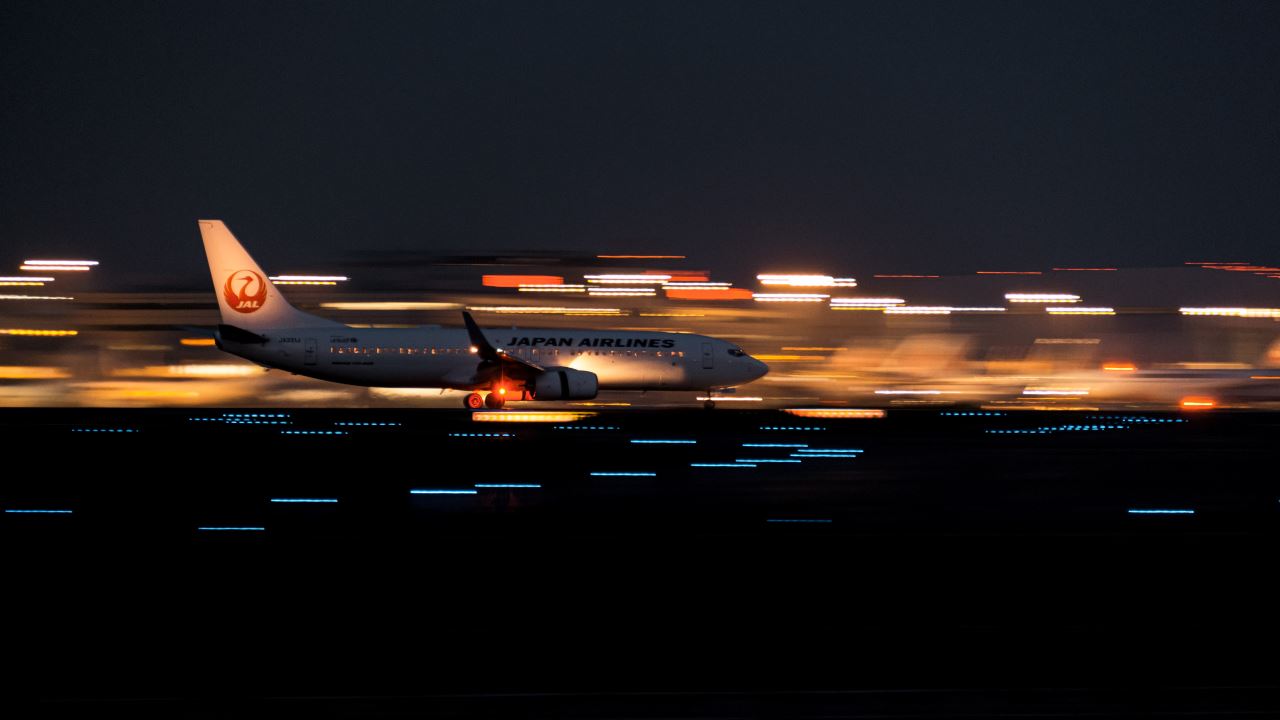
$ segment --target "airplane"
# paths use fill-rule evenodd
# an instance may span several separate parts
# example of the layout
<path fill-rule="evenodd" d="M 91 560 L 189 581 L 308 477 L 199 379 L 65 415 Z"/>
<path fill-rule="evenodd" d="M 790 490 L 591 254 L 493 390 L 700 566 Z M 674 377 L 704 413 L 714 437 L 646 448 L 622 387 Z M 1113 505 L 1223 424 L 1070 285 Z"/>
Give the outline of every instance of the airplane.
<path fill-rule="evenodd" d="M 357 328 L 300 311 L 291 306 L 221 220 L 198 220 L 222 320 L 214 334 L 217 348 L 268 368 L 344 384 L 378 387 L 444 388 L 469 391 L 463 402 L 467 409 L 500 409 L 510 397 L 540 401 L 595 399 L 600 390 L 722 390 L 753 381 L 768 373 L 768 366 L 727 341 L 700 335 L 679 333 L 553 329 L 484 330 L 463 310 L 464 328 Z"/>

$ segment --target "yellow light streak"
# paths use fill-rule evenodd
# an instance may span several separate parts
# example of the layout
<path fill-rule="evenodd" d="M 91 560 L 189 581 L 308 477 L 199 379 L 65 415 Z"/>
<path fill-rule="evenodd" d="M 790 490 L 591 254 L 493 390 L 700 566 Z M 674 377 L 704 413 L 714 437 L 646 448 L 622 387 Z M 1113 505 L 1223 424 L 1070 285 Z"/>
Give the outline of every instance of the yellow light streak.
<path fill-rule="evenodd" d="M 41 380 L 64 379 L 71 376 L 65 368 L 46 366 L 0 366 L 0 379 L 7 380 Z"/>
<path fill-rule="evenodd" d="M 179 341 L 182 346 L 195 347 L 212 347 L 216 346 L 216 342 L 214 338 L 183 338 Z"/>
<path fill-rule="evenodd" d="M 73 336 L 78 335 L 78 330 L 51 330 L 35 329 L 13 328 L 0 329 L 0 335 L 25 336 L 48 337 L 54 337 Z"/>
<path fill-rule="evenodd" d="M 577 411 L 478 411 L 472 413 L 472 422 L 479 422 L 542 423 L 552 423 L 571 422 L 595 416 L 595 412 Z"/>
<path fill-rule="evenodd" d="M 798 362 L 824 360 L 826 356 L 818 355 L 780 354 L 760 354 L 753 357 L 763 362 Z"/>
<path fill-rule="evenodd" d="M 829 408 L 788 408 L 783 411 L 798 417 L 818 419 L 880 419 L 886 417 L 886 411 L 882 409 Z"/>
<path fill-rule="evenodd" d="M 185 365 L 161 365 L 116 369 L 109 374 L 114 377 L 168 379 L 177 378 L 194 378 L 209 379 L 246 377 L 265 374 L 266 369 L 255 365 L 235 364 L 189 364 Z"/>

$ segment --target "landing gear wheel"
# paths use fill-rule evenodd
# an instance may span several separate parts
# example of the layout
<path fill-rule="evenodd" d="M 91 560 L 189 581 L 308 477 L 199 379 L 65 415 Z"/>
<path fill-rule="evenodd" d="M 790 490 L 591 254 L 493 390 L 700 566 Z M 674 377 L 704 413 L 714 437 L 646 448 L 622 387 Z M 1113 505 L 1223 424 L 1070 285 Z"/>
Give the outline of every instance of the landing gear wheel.
<path fill-rule="evenodd" d="M 464 406 L 468 409 L 476 410 L 484 407 L 485 403 L 483 396 L 481 394 L 473 392 L 467 395 L 464 399 Z"/>
<path fill-rule="evenodd" d="M 487 408 L 496 410 L 502 408 L 505 403 L 504 397 L 497 393 L 491 393 L 485 398 L 484 403 Z"/>
<path fill-rule="evenodd" d="M 709 399 L 704 402 L 704 408 L 707 410 L 713 410 L 715 407 L 715 402 Z"/>

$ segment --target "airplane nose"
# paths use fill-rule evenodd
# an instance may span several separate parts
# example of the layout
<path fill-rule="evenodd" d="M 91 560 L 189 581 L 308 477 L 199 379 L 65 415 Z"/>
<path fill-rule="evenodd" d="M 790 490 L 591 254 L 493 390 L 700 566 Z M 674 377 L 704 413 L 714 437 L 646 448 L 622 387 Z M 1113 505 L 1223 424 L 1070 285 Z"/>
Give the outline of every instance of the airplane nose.
<path fill-rule="evenodd" d="M 769 368 L 767 364 L 752 357 L 749 358 L 750 363 L 749 364 L 751 375 L 751 380 L 759 379 L 769 372 Z"/>

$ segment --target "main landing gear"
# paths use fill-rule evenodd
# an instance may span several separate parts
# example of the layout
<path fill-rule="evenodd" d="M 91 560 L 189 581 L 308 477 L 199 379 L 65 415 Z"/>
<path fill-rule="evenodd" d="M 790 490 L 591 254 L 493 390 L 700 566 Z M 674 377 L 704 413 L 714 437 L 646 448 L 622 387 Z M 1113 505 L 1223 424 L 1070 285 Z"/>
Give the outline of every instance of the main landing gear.
<path fill-rule="evenodd" d="M 504 408 L 505 403 L 505 397 L 501 394 L 497 392 L 492 392 L 486 395 L 477 392 L 473 392 L 464 397 L 464 405 L 467 409 L 476 410 L 486 408 L 495 410 Z"/>

